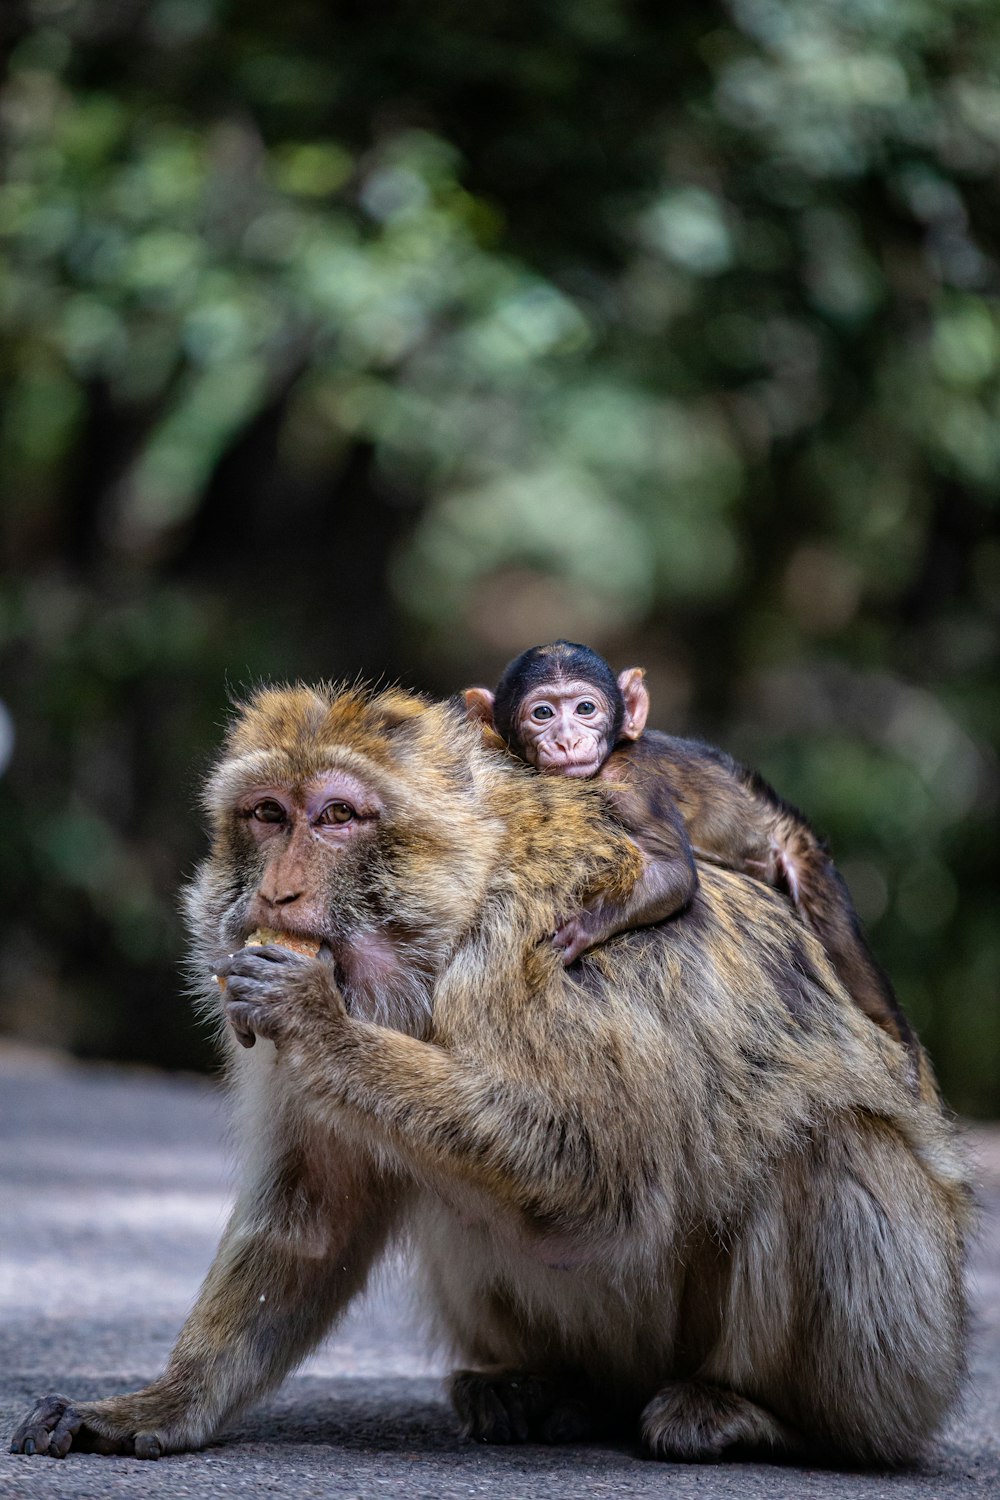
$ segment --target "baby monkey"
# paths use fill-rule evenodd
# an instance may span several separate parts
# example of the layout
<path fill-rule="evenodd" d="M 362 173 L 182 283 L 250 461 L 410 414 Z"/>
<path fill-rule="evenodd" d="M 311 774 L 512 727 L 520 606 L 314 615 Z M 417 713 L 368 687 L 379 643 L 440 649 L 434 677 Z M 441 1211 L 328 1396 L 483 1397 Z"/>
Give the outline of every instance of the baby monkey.
<path fill-rule="evenodd" d="M 824 947 L 834 969 L 858 1007 L 907 1049 L 914 1086 L 933 1090 L 928 1064 L 887 978 L 868 949 L 845 884 L 821 841 L 801 813 L 784 801 L 762 777 L 712 746 L 646 729 L 650 700 L 642 668 L 627 668 L 616 677 L 607 662 L 587 646 L 561 641 L 528 649 L 506 666 L 495 693 L 475 686 L 464 693 L 469 716 L 491 727 L 514 753 L 543 774 L 600 779 L 611 806 L 644 857 L 644 873 L 625 902 L 612 902 L 599 895 L 560 924 L 553 939 L 567 966 L 588 949 L 619 932 L 659 922 L 686 907 L 698 886 L 694 857 L 758 878 L 787 894 Z"/>

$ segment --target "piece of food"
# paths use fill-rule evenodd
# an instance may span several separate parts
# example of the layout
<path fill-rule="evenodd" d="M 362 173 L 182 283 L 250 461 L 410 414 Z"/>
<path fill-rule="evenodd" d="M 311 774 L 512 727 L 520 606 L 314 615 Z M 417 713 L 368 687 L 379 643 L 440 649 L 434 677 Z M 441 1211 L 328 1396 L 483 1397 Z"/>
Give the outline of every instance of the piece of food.
<path fill-rule="evenodd" d="M 318 940 L 300 935 L 283 932 L 268 928 L 257 928 L 248 936 L 243 946 L 245 947 L 275 944 L 306 957 L 315 958 L 319 955 L 320 944 Z M 221 990 L 225 989 L 226 981 L 224 977 L 214 976 Z"/>
<path fill-rule="evenodd" d="M 244 946 L 258 946 L 274 944 L 307 957 L 318 957 L 320 942 L 313 938 L 262 927 L 257 929 L 248 936 Z"/>

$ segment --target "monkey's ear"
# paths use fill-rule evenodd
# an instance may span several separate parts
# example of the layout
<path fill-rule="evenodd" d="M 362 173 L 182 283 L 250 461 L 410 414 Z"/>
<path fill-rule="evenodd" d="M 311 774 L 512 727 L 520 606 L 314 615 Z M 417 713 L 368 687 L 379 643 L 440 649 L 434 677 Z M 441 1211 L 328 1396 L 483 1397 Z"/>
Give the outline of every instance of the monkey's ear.
<path fill-rule="evenodd" d="M 624 670 L 619 674 L 618 682 L 625 708 L 625 713 L 620 732 L 621 737 L 630 740 L 637 740 L 642 734 L 645 728 L 650 708 L 650 697 L 644 681 L 644 668 L 633 667 Z"/>
<path fill-rule="evenodd" d="M 494 694 L 489 689 L 480 687 L 473 687 L 464 691 L 464 699 L 468 718 L 474 722 L 478 721 L 488 728 L 494 728 Z"/>

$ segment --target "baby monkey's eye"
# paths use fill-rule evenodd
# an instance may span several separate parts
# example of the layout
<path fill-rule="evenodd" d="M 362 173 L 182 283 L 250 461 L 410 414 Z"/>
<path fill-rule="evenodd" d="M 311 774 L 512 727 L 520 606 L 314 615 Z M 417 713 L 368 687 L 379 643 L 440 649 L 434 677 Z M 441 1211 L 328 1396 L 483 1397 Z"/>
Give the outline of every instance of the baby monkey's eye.
<path fill-rule="evenodd" d="M 267 823 L 278 823 L 285 820 L 285 811 L 281 804 L 272 799 L 266 799 L 255 805 L 251 810 L 251 816 L 256 820 Z"/>
<path fill-rule="evenodd" d="M 320 825 L 343 824 L 352 820 L 355 816 L 355 809 L 348 803 L 341 801 L 334 801 L 323 808 L 316 821 Z"/>
<path fill-rule="evenodd" d="M 596 704 L 590 700 L 583 700 L 576 705 L 576 712 L 582 716 L 590 716 L 596 712 Z"/>
<path fill-rule="evenodd" d="M 540 704 L 531 711 L 531 718 L 537 721 L 542 721 L 553 717 L 553 710 L 548 704 Z"/>

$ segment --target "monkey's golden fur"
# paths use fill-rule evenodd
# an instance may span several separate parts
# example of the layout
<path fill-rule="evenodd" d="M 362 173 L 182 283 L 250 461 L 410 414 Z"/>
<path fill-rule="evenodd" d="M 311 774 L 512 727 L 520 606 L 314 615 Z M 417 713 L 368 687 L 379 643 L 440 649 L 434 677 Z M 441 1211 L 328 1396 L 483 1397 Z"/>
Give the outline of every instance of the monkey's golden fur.
<path fill-rule="evenodd" d="M 63 1452 L 74 1438 L 145 1455 L 197 1446 L 303 1357 L 357 1292 L 389 1240 L 407 1229 L 441 1336 L 471 1368 L 452 1378 L 452 1395 L 467 1432 L 498 1441 L 632 1431 L 657 1456 L 707 1459 L 734 1447 L 792 1451 L 870 1463 L 910 1460 L 948 1413 L 963 1371 L 962 1251 L 970 1200 L 952 1131 L 934 1099 L 916 1099 L 907 1085 L 905 1051 L 851 1004 L 817 941 L 778 894 L 738 874 L 705 866 L 691 908 L 665 925 L 620 935 L 567 971 L 548 941 L 560 912 L 592 890 L 636 879 L 636 854 L 592 785 L 535 775 L 488 751 L 457 711 L 400 694 L 301 688 L 260 693 L 238 716 L 207 794 L 215 841 L 187 899 L 198 979 L 206 1004 L 225 1005 L 209 975 L 242 934 L 248 891 L 261 874 L 240 852 L 232 807 L 246 784 L 294 785 L 334 766 L 376 790 L 385 808 L 362 861 L 331 874 L 344 944 L 376 922 L 392 933 L 400 971 L 373 988 L 341 992 L 329 964 L 297 959 L 259 1012 L 277 1040 L 242 1052 L 224 1027 L 245 1167 L 241 1195 L 211 1271 L 163 1376 L 142 1392 L 76 1407 L 40 1405 L 14 1438 Z"/>

